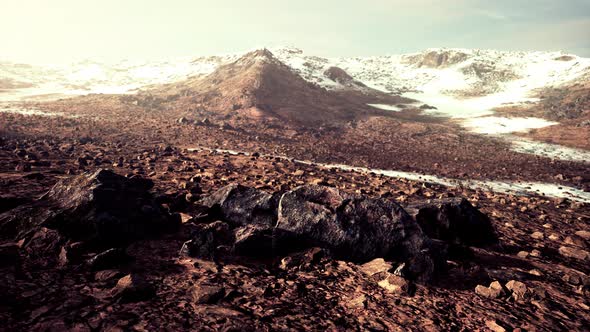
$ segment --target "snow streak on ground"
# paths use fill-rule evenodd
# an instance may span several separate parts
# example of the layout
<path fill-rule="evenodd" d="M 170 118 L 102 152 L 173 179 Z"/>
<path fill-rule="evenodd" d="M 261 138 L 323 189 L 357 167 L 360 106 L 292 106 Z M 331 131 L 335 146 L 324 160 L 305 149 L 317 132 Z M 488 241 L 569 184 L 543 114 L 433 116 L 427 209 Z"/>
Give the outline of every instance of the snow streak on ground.
<path fill-rule="evenodd" d="M 353 167 L 345 165 L 337 165 L 316 163 L 316 165 L 328 168 L 333 168 L 356 171 L 357 172 L 369 172 L 395 178 L 399 178 L 429 183 L 439 184 L 449 187 L 463 187 L 476 190 L 477 189 L 507 194 L 528 195 L 537 195 L 556 198 L 567 198 L 576 201 L 590 203 L 590 193 L 581 190 L 576 188 L 547 183 L 535 182 L 483 181 L 454 179 L 422 174 L 411 172 L 393 171 L 389 170 L 371 169 L 359 167 Z"/>
<path fill-rule="evenodd" d="M 75 118 L 79 116 L 66 115 L 66 114 L 59 112 L 48 112 L 40 110 L 35 109 L 23 108 L 9 107 L 0 108 L 0 113 L 10 113 L 31 116 L 36 116 L 59 117 L 64 117 Z"/>
<path fill-rule="evenodd" d="M 294 160 L 286 156 L 266 155 L 266 157 L 278 158 L 293 161 L 298 163 L 328 168 L 352 171 L 362 173 L 372 173 L 389 177 L 404 179 L 421 182 L 437 184 L 449 187 L 463 187 L 478 190 L 478 189 L 500 193 L 522 195 L 536 195 L 555 198 L 567 198 L 574 201 L 590 203 L 590 192 L 585 192 L 576 188 L 554 184 L 537 182 L 488 181 L 476 180 L 464 180 L 448 178 L 411 172 L 388 170 L 374 169 L 337 164 L 319 163 L 306 160 Z M 233 155 L 249 155 L 249 153 L 240 151 L 220 149 L 214 149 L 202 147 L 187 149 L 190 151 L 211 151 Z"/>
<path fill-rule="evenodd" d="M 557 124 L 557 122 L 553 122 L 538 118 L 529 117 L 524 118 L 511 117 L 513 118 L 490 116 L 479 117 L 463 120 L 462 125 L 474 132 L 484 134 L 505 134 L 517 132 L 524 132 L 533 129 L 541 128 Z"/>
<path fill-rule="evenodd" d="M 519 137 L 514 137 L 511 139 L 512 145 L 512 149 L 517 152 L 534 154 L 554 159 L 569 160 L 588 163 L 590 164 L 590 151 L 566 147 L 554 144 L 545 143 L 521 138 Z"/>
<path fill-rule="evenodd" d="M 401 108 L 395 105 L 381 104 L 366 104 L 368 105 L 375 108 L 390 111 L 401 111 Z"/>

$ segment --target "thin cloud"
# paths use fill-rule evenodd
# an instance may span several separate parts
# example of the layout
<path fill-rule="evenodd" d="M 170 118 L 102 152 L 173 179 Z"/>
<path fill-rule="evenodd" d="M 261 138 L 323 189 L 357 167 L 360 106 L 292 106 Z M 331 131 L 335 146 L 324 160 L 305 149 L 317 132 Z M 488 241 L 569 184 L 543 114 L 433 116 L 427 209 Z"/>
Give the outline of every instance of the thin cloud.
<path fill-rule="evenodd" d="M 170 0 L 165 2 L 154 0 L 104 0 L 99 3 L 82 2 L 77 0 L 22 0 L 9 2 L 0 10 L 0 39 L 4 42 L 1 57 L 22 61 L 95 57 L 120 58 L 166 57 L 234 52 L 250 49 L 254 46 L 284 44 L 296 45 L 311 54 L 331 56 L 375 55 L 417 51 L 432 47 L 448 47 L 546 50 L 561 49 L 587 57 L 590 37 L 587 21 L 590 10 L 590 0 L 572 0 L 559 2 L 552 0 L 500 0 L 494 1 L 472 0 L 368 0 L 364 1 L 340 0 L 251 0 L 247 2 L 224 0 Z"/>

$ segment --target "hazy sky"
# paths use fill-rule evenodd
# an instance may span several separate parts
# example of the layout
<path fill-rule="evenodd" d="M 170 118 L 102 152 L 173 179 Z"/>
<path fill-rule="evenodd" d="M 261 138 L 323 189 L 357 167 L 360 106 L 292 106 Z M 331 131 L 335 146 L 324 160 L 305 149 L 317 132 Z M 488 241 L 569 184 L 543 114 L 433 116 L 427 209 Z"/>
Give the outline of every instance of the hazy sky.
<path fill-rule="evenodd" d="M 291 0 L 61 0 L 0 0 L 0 58 L 28 62 L 63 62 L 84 58 L 154 58 L 236 52 L 264 46 L 291 45 L 304 49 L 306 53 L 327 56 L 374 55 L 417 51 L 431 47 L 492 48 L 506 50 L 562 50 L 584 56 L 590 56 L 590 0 Z"/>

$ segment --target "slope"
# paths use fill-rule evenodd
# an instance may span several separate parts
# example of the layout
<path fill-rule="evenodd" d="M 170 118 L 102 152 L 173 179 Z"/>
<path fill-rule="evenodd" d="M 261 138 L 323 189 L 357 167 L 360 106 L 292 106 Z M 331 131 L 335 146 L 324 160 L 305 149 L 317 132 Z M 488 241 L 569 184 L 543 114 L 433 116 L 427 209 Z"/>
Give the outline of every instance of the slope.
<path fill-rule="evenodd" d="M 383 115 L 388 113 L 366 106 L 369 102 L 399 103 L 408 100 L 365 87 L 362 83 L 355 81 L 342 70 L 332 69 L 336 79 L 346 80 L 350 88 L 337 91 L 328 90 L 305 80 L 274 56 L 270 51 L 264 49 L 248 53 L 235 61 L 221 66 L 205 77 L 196 77 L 143 92 L 166 100 L 170 108 L 206 109 L 212 117 L 224 117 L 228 119 L 262 119 L 302 125 L 319 125 L 350 120 L 373 114 Z"/>

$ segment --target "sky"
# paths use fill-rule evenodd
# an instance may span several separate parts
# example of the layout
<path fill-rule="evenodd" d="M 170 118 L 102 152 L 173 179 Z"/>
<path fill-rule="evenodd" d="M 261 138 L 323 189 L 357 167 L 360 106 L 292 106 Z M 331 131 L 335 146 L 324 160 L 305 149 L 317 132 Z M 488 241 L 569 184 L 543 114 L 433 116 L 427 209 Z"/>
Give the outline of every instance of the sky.
<path fill-rule="evenodd" d="M 43 63 L 58 62 L 62 63 L 83 59 L 151 59 L 239 52 L 261 47 L 294 46 L 302 49 L 308 54 L 323 56 L 356 56 L 379 55 L 414 52 L 433 47 L 449 47 L 509 50 L 560 50 L 590 58 L 590 0 L 310 0 L 35 0 L 0 0 L 0 59 L 13 61 Z"/>

